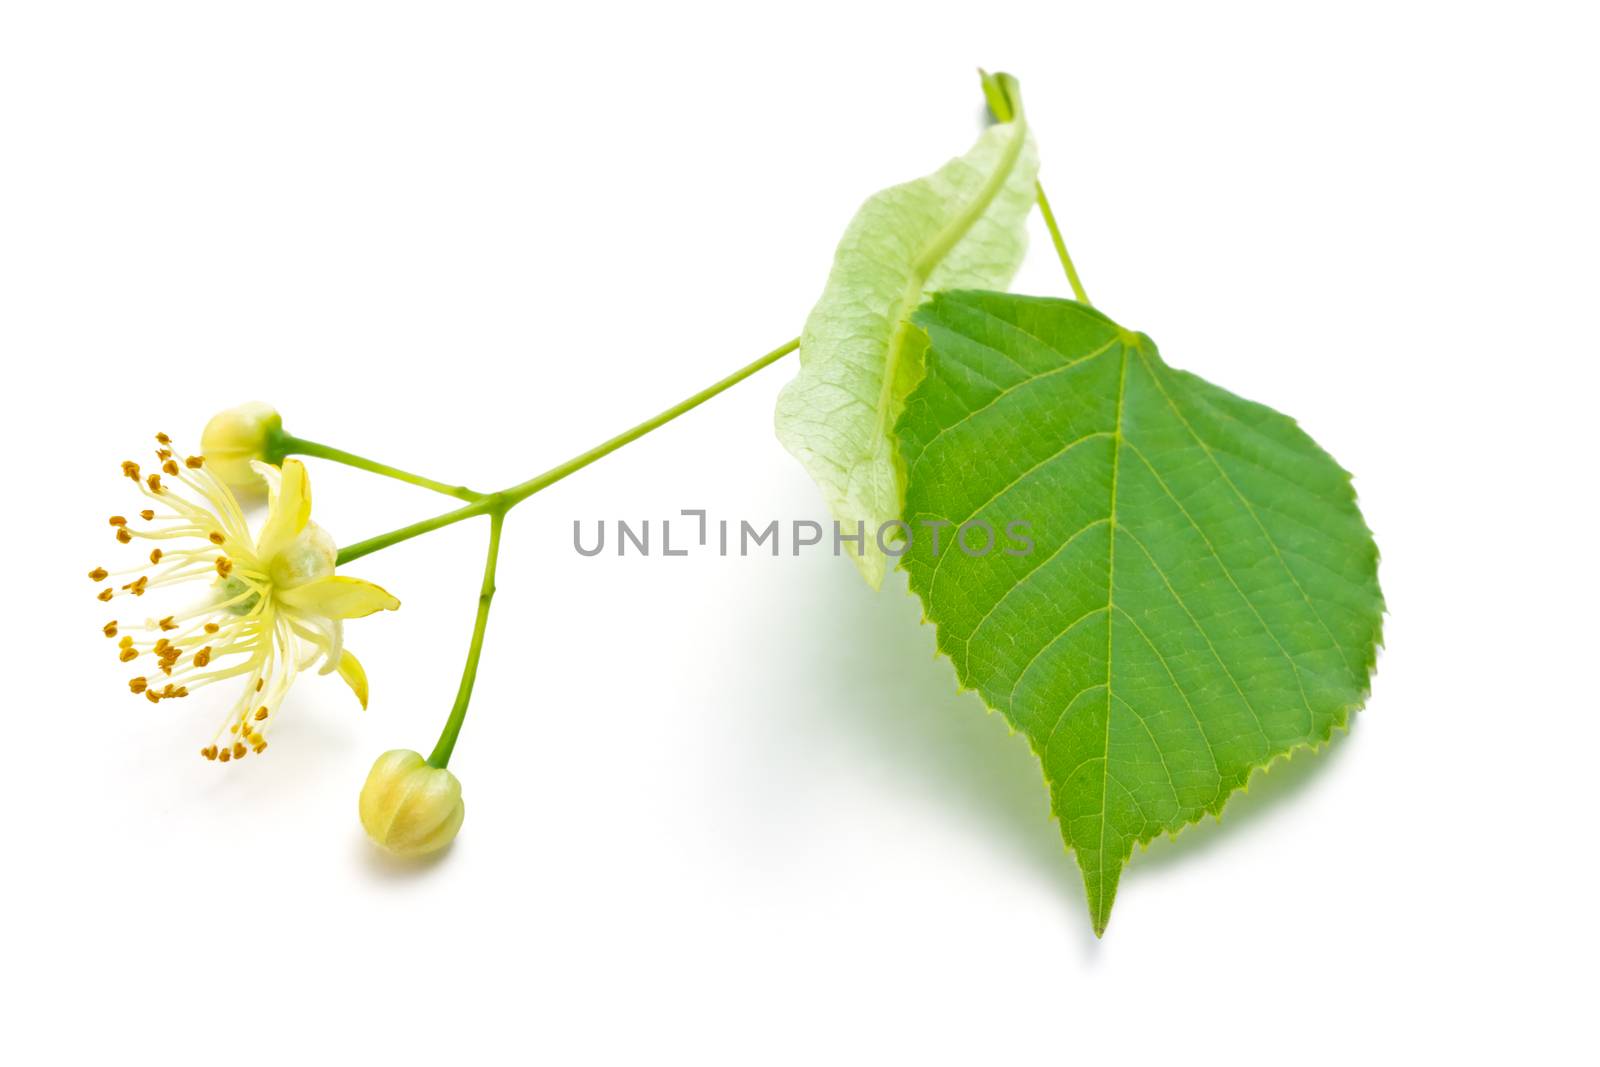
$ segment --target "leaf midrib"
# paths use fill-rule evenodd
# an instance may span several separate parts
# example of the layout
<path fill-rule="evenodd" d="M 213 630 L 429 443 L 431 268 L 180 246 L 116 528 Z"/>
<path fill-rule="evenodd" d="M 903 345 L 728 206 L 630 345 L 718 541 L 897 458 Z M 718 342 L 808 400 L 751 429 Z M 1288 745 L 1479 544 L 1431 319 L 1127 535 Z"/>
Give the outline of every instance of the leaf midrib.
<path fill-rule="evenodd" d="M 1108 524 L 1108 563 L 1106 619 L 1107 635 L 1106 666 L 1106 728 L 1101 762 L 1102 782 L 1099 839 L 1100 863 L 1097 871 L 1098 891 L 1095 897 L 1096 911 L 1092 921 L 1097 937 L 1103 935 L 1110 914 L 1105 907 L 1105 875 L 1107 864 L 1107 823 L 1109 778 L 1109 753 L 1114 694 L 1112 683 L 1115 622 L 1115 568 L 1118 492 L 1120 457 L 1123 441 L 1123 416 L 1130 343 L 1125 338 L 1122 352 L 1113 432 L 1113 460 L 1111 476 Z"/>
<path fill-rule="evenodd" d="M 1027 134 L 1026 119 L 1019 113 L 1010 124 L 1015 129 L 1004 151 L 1001 161 L 970 204 L 929 242 L 913 261 L 908 283 L 901 296 L 894 321 L 896 326 L 890 340 L 877 406 L 878 430 L 875 441 L 878 452 L 888 446 L 890 438 L 890 411 L 899 361 L 910 326 L 910 315 L 923 300 L 925 287 L 933 272 L 990 207 L 1010 176 L 1020 158 Z"/>

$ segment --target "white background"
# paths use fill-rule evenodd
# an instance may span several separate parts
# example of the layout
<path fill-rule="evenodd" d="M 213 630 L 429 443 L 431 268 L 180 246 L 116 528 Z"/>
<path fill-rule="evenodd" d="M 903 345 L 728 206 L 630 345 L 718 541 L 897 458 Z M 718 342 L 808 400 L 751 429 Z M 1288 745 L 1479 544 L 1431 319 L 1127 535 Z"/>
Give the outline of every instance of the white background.
<path fill-rule="evenodd" d="M 3 983 L 0 1036 L 15 1063 L 116 1056 L 176 1063 L 360 1056 L 363 1062 L 1107 1062 L 1321 1062 L 1415 1056 L 1593 1063 L 1595 685 L 1596 31 L 1582 5 L 865 5 L 343 5 L 16 4 L 0 20 L 0 365 L 5 366 Z M 488 489 L 526 477 L 668 405 L 796 333 L 856 204 L 965 150 L 979 127 L 978 64 L 1021 77 L 1052 197 L 1092 297 L 1112 315 L 1155 336 L 1170 362 L 1291 413 L 1352 471 L 1380 545 L 1391 616 L 1370 706 L 1328 752 L 1276 768 L 1213 822 L 1136 855 L 1098 943 L 1027 745 L 955 685 L 901 580 L 872 595 L 842 559 L 578 558 L 570 524 L 709 508 L 713 518 L 823 519 L 819 495 L 770 432 L 785 363 L 532 501 L 511 518 L 479 689 L 455 759 L 469 813 L 454 849 L 420 869 L 383 862 L 361 836 L 354 799 L 372 758 L 389 747 L 429 749 L 449 705 L 467 639 L 485 529 L 461 525 L 354 564 L 405 602 L 348 630 L 373 679 L 367 713 L 331 678 L 302 684 L 267 757 L 221 768 L 194 755 L 212 726 L 205 709 L 130 699 L 83 571 L 115 557 L 104 516 L 134 506 L 116 468 L 160 428 L 193 442 L 212 410 L 258 396 L 280 406 L 290 430 Z M 444 508 L 448 500 L 315 463 L 316 519 L 346 543 Z M 1066 293 L 1040 226 L 1018 291 Z"/>

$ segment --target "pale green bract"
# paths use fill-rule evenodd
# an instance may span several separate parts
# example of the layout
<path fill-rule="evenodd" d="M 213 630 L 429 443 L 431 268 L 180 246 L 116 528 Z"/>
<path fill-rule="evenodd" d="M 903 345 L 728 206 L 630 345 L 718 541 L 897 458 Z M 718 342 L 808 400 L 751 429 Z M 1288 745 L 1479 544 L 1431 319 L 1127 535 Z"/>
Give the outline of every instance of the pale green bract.
<path fill-rule="evenodd" d="M 1325 743 L 1365 699 L 1381 633 L 1383 602 L 1377 579 L 1378 552 L 1356 504 L 1349 476 L 1289 418 L 1164 364 L 1150 340 L 1075 302 L 984 292 L 948 292 L 935 296 L 912 320 L 927 331 L 926 373 L 896 425 L 907 476 L 905 516 L 914 536 L 903 562 L 961 682 L 1024 733 L 1041 761 L 1063 837 L 1082 870 L 1095 931 L 1105 930 L 1120 874 L 1134 847 L 1219 810 L 1255 769 L 1298 748 Z M 954 538 L 964 523 L 990 523 L 997 545 L 985 555 L 967 555 Z M 974 525 L 965 540 L 975 553 L 986 545 L 983 526 Z M 926 523 L 949 522 L 936 555 Z"/>
<path fill-rule="evenodd" d="M 864 533 L 864 551 L 850 553 L 871 586 L 879 587 L 888 563 L 878 543 L 879 530 L 901 516 L 903 480 L 891 431 L 907 397 L 922 376 L 921 335 L 907 320 L 929 291 L 947 288 L 1005 288 L 1020 264 L 1026 248 L 1025 222 L 1034 199 L 1036 152 L 1022 120 L 990 126 L 969 152 L 925 178 L 881 191 L 865 202 L 841 238 L 826 285 L 801 334 L 800 371 L 778 397 L 776 435 L 816 480 L 845 536 Z"/>

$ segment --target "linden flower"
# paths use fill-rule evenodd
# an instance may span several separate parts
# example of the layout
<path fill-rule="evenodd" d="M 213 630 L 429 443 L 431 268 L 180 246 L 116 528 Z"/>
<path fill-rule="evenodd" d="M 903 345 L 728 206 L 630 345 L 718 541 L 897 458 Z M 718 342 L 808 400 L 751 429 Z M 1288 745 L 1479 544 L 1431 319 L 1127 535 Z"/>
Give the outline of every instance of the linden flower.
<path fill-rule="evenodd" d="M 114 574 L 99 566 L 89 573 L 94 582 L 106 582 L 97 599 L 140 598 L 156 588 L 199 582 L 210 587 L 192 607 L 133 626 L 112 620 L 102 628 L 106 638 L 119 638 L 120 659 L 127 664 L 149 655 L 154 664 L 129 682 L 129 689 L 153 703 L 187 696 L 211 684 L 240 679 L 241 694 L 200 754 L 224 763 L 264 751 L 276 711 L 297 675 L 320 662 L 322 675 L 337 670 L 365 708 L 368 695 L 366 674 L 357 659 L 343 648 L 343 620 L 399 607 L 398 600 L 375 584 L 334 574 L 337 551 L 332 539 L 310 520 L 310 487 L 303 463 L 289 458 L 280 469 L 258 461 L 253 466 L 268 488 L 268 515 L 258 535 L 252 538 L 236 497 L 198 455 L 180 459 L 166 434 L 157 434 L 159 471 L 142 477 L 138 464 L 125 461 L 121 467 L 151 505 L 138 513 L 138 528 L 120 514 L 109 519 L 118 542 L 150 541 L 148 564 Z"/>

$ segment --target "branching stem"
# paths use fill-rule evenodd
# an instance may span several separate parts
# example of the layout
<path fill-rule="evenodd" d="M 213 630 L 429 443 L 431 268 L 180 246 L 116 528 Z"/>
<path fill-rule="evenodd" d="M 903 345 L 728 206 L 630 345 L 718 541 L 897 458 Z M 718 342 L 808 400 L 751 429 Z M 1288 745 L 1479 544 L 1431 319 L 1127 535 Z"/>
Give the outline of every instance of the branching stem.
<path fill-rule="evenodd" d="M 462 486 L 451 486 L 333 448 L 286 435 L 279 437 L 279 456 L 296 453 L 330 459 L 444 493 L 468 501 L 464 507 L 343 547 L 337 557 L 340 565 L 431 531 L 483 514 L 490 517 L 490 536 L 473 632 L 455 702 L 428 763 L 441 769 L 447 766 L 463 724 L 474 686 L 495 588 L 495 574 L 503 525 L 507 513 L 521 501 L 696 407 L 798 348 L 797 337 L 646 421 L 533 478 L 496 493 L 482 494 Z"/>
<path fill-rule="evenodd" d="M 483 514 L 490 517 L 490 534 L 474 627 L 455 703 L 428 763 L 439 768 L 447 766 L 462 727 L 476 678 L 492 600 L 501 535 L 506 515 L 520 502 L 684 414 L 799 348 L 797 337 L 653 417 L 528 480 L 494 493 L 481 493 L 462 485 L 439 481 L 333 447 L 279 432 L 269 445 L 267 458 L 278 463 L 287 455 L 297 454 L 327 459 L 464 500 L 464 506 L 346 546 L 337 553 L 339 566 L 412 538 Z M 1017 81 L 1005 74 L 990 75 L 980 71 L 986 100 L 997 121 L 1016 125 L 1002 162 L 971 205 L 938 236 L 913 265 L 913 275 L 924 283 L 932 270 L 988 206 L 1019 155 L 1027 132 Z M 1089 303 L 1042 186 L 1035 182 L 1036 200 L 1077 301 Z M 893 376 L 891 367 L 885 379 L 885 390 Z"/>
<path fill-rule="evenodd" d="M 459 493 L 447 487 L 439 490 L 471 500 L 467 506 L 426 519 L 344 547 L 339 552 L 337 562 L 341 565 L 412 538 L 479 515 L 503 515 L 525 499 L 682 415 L 797 349 L 800 341 L 795 338 L 668 409 L 535 477 L 496 493 L 482 494 L 459 487 Z M 438 489 L 442 484 L 408 474 L 404 480 Z M 336 459 L 345 454 L 331 448 L 317 454 Z M 368 470 L 383 466 L 363 460 L 360 466 Z"/>

